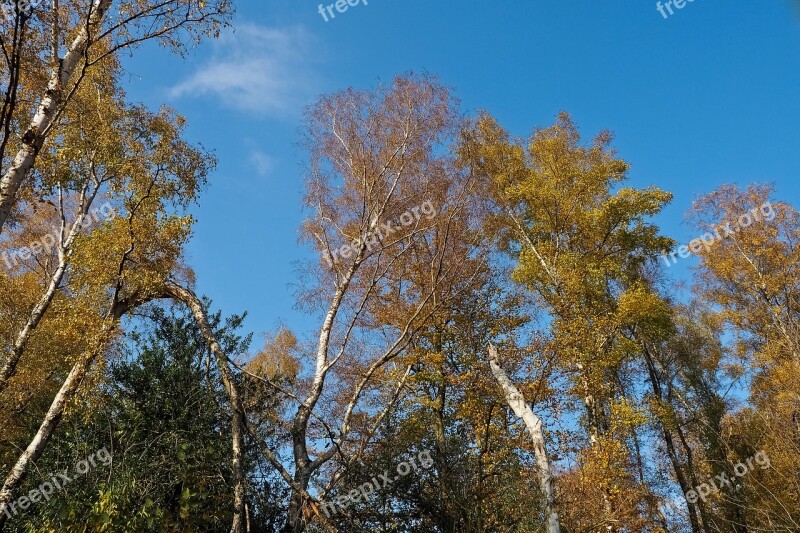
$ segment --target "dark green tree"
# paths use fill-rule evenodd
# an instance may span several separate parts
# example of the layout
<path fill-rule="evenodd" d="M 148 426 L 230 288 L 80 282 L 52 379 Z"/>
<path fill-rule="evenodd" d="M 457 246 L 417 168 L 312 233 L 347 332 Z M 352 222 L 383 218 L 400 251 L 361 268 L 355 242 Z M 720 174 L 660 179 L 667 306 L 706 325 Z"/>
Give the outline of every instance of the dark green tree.
<path fill-rule="evenodd" d="M 61 430 L 20 493 L 27 493 L 59 472 L 75 472 L 75 465 L 102 450 L 109 452 L 110 464 L 101 461 L 82 476 L 72 476 L 72 481 L 46 501 L 36 503 L 10 521 L 11 531 L 229 531 L 232 489 L 230 420 L 226 398 L 205 342 L 190 313 L 153 306 L 120 348 L 122 355 L 92 377 L 103 382 L 97 394 L 86 396 L 69 413 Z M 275 531 L 276 517 L 282 515 L 272 507 L 283 499 L 255 460 L 258 451 L 252 450 L 247 470 L 251 473 L 248 500 L 252 531 Z M 211 325 L 229 357 L 245 354 L 252 337 L 238 335 L 244 316 L 233 316 L 223 321 L 220 313 L 210 315 Z"/>

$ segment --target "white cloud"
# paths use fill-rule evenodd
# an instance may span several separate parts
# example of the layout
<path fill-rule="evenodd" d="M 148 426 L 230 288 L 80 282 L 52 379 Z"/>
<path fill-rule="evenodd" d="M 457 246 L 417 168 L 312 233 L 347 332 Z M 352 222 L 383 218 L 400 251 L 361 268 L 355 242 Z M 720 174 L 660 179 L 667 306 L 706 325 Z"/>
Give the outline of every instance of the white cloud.
<path fill-rule="evenodd" d="M 257 175 L 263 177 L 269 175 L 274 168 L 275 164 L 274 158 L 263 152 L 257 149 L 253 149 L 250 154 L 249 160 Z"/>
<path fill-rule="evenodd" d="M 214 51 L 209 61 L 188 78 L 170 89 L 170 94 L 173 98 L 207 96 L 219 99 L 225 106 L 250 113 L 283 116 L 297 114 L 315 92 L 316 78 L 312 71 L 310 62 L 313 40 L 310 34 L 301 28 L 278 29 L 252 24 L 241 24 L 234 31 L 224 34 L 214 45 Z"/>

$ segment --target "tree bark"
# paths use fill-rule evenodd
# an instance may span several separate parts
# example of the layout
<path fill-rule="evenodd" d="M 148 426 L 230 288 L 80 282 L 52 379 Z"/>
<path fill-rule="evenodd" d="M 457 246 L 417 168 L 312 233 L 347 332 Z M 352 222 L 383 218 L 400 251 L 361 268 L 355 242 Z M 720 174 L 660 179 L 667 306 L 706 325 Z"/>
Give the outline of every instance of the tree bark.
<path fill-rule="evenodd" d="M 60 107 L 64 102 L 64 92 L 65 88 L 74 75 L 81 58 L 85 57 L 85 53 L 90 41 L 92 31 L 101 24 L 113 0 L 94 0 L 88 21 L 81 28 L 69 47 L 64 57 L 57 61 L 40 104 L 26 131 L 22 136 L 22 145 L 8 170 L 0 181 L 0 233 L 16 202 L 19 189 L 33 167 L 37 156 L 43 145 L 47 134 Z"/>
<path fill-rule="evenodd" d="M 63 415 L 66 404 L 70 401 L 78 389 L 82 380 L 94 362 L 110 340 L 119 319 L 128 307 L 124 306 L 114 312 L 111 323 L 106 325 L 103 330 L 84 356 L 75 364 L 56 395 L 41 424 L 39 429 L 31 441 L 8 474 L 0 491 L 0 532 L 4 526 L 13 511 L 8 510 L 14 494 L 26 475 L 32 463 L 40 458 Z"/>
<path fill-rule="evenodd" d="M 14 375 L 17 365 L 23 354 L 28 341 L 40 322 L 45 313 L 51 304 L 62 281 L 68 265 L 68 259 L 72 252 L 72 246 L 84 221 L 94 195 L 92 195 L 89 201 L 84 203 L 81 210 L 64 242 L 59 242 L 59 262 L 57 268 L 52 274 L 47 288 L 33 309 L 24 327 L 18 334 L 11 352 L 8 358 L 0 369 L 0 395 L 6 389 L 9 379 Z"/>
<path fill-rule="evenodd" d="M 244 435 L 246 424 L 243 405 L 233 373 L 228 365 L 228 358 L 216 338 L 209 324 L 205 310 L 199 298 L 190 290 L 169 282 L 167 286 L 167 293 L 175 299 L 184 303 L 191 311 L 211 351 L 214 355 L 231 405 L 232 415 L 232 465 L 234 476 L 234 492 L 233 515 L 231 533 L 242 533 L 244 529 L 246 511 L 245 506 L 245 479 L 243 461 Z"/>
<path fill-rule="evenodd" d="M 281 533 L 302 533 L 306 527 L 305 518 L 303 514 L 303 505 L 305 501 L 303 494 L 293 490 L 288 510 L 287 511 L 287 519 Z M 304 473 L 300 473 L 294 477 L 297 485 L 303 488 L 303 492 L 307 490 L 308 482 L 306 481 Z"/>
<path fill-rule="evenodd" d="M 552 482 L 552 477 L 541 420 L 533 411 L 521 393 L 509 378 L 498 362 L 498 354 L 495 346 L 489 345 L 489 361 L 492 372 L 496 380 L 504 391 L 507 402 L 516 415 L 524 421 L 533 443 L 534 454 L 537 462 L 540 488 L 545 499 L 545 511 L 546 521 L 545 528 L 548 533 L 560 533 L 560 524 L 556 506 L 556 500 Z"/>

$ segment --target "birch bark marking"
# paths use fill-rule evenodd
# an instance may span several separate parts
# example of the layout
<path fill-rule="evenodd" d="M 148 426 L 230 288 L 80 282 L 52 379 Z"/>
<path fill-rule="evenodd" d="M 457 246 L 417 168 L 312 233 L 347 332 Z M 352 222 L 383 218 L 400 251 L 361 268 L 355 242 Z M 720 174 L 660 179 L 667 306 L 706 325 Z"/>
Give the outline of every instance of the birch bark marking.
<path fill-rule="evenodd" d="M 205 310 L 199 298 L 190 290 L 173 283 L 167 283 L 166 292 L 173 298 L 184 303 L 190 309 L 201 332 L 216 360 L 224 386 L 229 397 L 232 413 L 232 466 L 234 473 L 235 484 L 234 489 L 233 516 L 231 533 L 243 533 L 245 524 L 245 479 L 243 461 L 244 437 L 246 422 L 242 400 L 232 371 L 229 366 L 227 357 L 215 336 L 209 324 Z"/>
<path fill-rule="evenodd" d="M 42 147 L 46 136 L 59 107 L 64 103 L 64 89 L 73 75 L 90 42 L 92 30 L 101 24 L 113 0 L 94 0 L 88 22 L 81 29 L 70 45 L 64 57 L 57 62 L 50 76 L 49 82 L 36 113 L 22 138 L 22 145 L 8 170 L 0 181 L 0 233 L 16 201 L 18 190 L 33 167 L 39 151 Z"/>
<path fill-rule="evenodd" d="M 6 477 L 0 492 L 0 531 L 2 531 L 7 520 L 11 514 L 7 509 L 14 495 L 30 469 L 31 465 L 41 457 L 53 433 L 58 426 L 62 418 L 66 404 L 72 399 L 78 390 L 83 379 L 97 358 L 110 341 L 120 317 L 128 310 L 126 305 L 112 311 L 110 321 L 103 329 L 87 351 L 74 365 L 52 402 L 37 432 Z"/>
<path fill-rule="evenodd" d="M 490 367 L 495 378 L 503 390 L 508 404 L 517 416 L 523 420 L 532 439 L 535 457 L 537 462 L 540 488 L 545 498 L 546 532 L 551 533 L 560 533 L 560 525 L 556 507 L 556 502 L 549 461 L 547 454 L 541 419 L 536 415 L 526 401 L 524 397 L 499 365 L 498 360 L 498 354 L 495 346 L 490 344 L 488 349 Z"/>
<path fill-rule="evenodd" d="M 85 219 L 94 196 L 93 194 L 89 202 L 84 202 L 84 206 L 73 224 L 66 241 L 60 242 L 58 251 L 59 259 L 58 267 L 51 276 L 47 289 L 31 312 L 26 324 L 17 336 L 10 355 L 0 369 L 0 394 L 6 389 L 8 382 L 13 375 L 31 336 L 38 326 L 43 316 L 50 306 L 62 281 L 68 265 L 68 259 L 72 252 L 72 246 Z"/>

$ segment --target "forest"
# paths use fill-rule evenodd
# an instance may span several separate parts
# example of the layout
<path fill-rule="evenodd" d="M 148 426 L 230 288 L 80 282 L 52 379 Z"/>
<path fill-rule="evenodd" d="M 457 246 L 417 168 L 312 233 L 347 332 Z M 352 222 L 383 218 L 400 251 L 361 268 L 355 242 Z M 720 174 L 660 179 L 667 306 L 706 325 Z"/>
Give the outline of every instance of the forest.
<path fill-rule="evenodd" d="M 220 309 L 213 294 L 203 294 L 187 251 L 219 160 L 214 151 L 190 139 L 187 119 L 167 104 L 153 108 L 127 95 L 124 59 L 147 46 L 179 57 L 232 25 L 235 10 L 228 0 L 56 0 L 7 8 L 1 36 L 4 98 L 0 118 L 0 530 L 12 532 L 131 532 L 144 531 L 493 533 L 694 532 L 798 532 L 800 524 L 800 214 L 772 180 L 729 183 L 697 196 L 685 215 L 695 239 L 681 243 L 657 222 L 674 197 L 668 182 L 636 187 L 629 177 L 637 155 L 618 150 L 612 131 L 587 131 L 567 109 L 545 124 L 528 124 L 530 135 L 517 135 L 489 112 L 464 106 L 457 91 L 433 73 L 407 71 L 365 87 L 345 87 L 316 96 L 299 122 L 303 220 L 297 234 L 308 259 L 297 265 L 296 303 L 314 327 L 304 331 L 283 324 L 260 336 L 248 323 L 248 309 Z M 255 301 L 268 277 L 250 280 Z M 685 262 L 689 278 L 676 275 Z"/>

